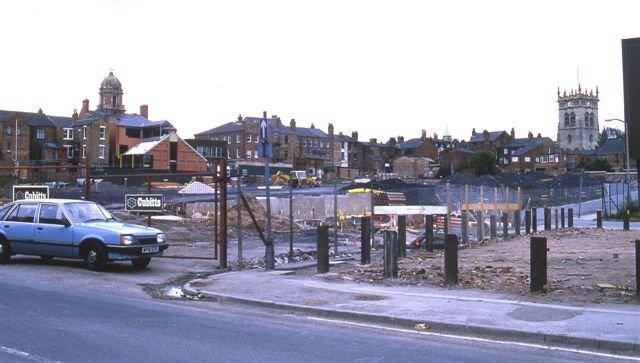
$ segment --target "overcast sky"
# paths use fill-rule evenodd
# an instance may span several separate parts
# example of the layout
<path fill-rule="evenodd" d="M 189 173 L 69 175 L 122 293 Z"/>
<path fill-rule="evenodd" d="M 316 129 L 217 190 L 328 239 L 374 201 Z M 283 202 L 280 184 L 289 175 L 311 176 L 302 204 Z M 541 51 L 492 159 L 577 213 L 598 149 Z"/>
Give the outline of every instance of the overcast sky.
<path fill-rule="evenodd" d="M 640 1 L 314 1 L 81 1 L 3 1 L 0 5 L 0 109 L 35 111 L 39 108 L 52 115 L 71 115 L 85 97 L 95 109 L 100 83 L 112 68 L 124 87 L 124 102 L 129 112 L 139 113 L 139 104 L 149 104 L 150 119 L 170 119 L 184 138 L 234 119 L 239 115 L 260 116 L 264 110 L 287 121 L 294 117 L 300 127 L 313 124 L 326 131 L 329 121 L 346 134 L 358 129 L 361 138 L 419 137 L 421 129 L 442 135 L 447 126 L 454 137 L 468 139 L 472 128 L 494 130 L 515 128 L 517 135 L 524 137 L 529 130 L 556 138 L 557 116 L 556 89 L 577 88 L 577 68 L 582 88 L 600 88 L 600 118 L 623 118 L 620 38 L 640 37 Z"/>

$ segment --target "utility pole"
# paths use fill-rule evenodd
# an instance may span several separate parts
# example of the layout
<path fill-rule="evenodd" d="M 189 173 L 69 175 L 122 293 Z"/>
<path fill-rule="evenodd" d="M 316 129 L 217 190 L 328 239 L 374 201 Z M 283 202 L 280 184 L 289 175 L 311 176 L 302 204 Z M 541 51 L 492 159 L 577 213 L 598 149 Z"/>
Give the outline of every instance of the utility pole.
<path fill-rule="evenodd" d="M 338 207 L 337 202 L 338 204 L 337 195 L 337 172 L 334 178 L 333 203 L 334 208 L 333 212 L 334 222 L 334 253 L 337 257 L 338 251 L 338 225 L 339 227 L 338 218 Z"/>

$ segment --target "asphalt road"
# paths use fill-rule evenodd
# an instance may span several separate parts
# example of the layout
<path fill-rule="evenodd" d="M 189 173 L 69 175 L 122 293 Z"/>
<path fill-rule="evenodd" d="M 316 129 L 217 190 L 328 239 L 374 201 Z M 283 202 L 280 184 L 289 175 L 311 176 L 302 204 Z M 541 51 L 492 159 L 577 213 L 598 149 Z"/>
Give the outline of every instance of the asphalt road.
<path fill-rule="evenodd" d="M 71 362 L 165 362 L 234 361 L 301 362 L 360 361 L 364 362 L 431 361 L 507 362 L 524 361 L 540 362 L 553 361 L 582 362 L 609 360 L 614 358 L 500 343 L 465 340 L 314 320 L 306 317 L 202 301 L 174 301 L 153 299 L 141 292 L 142 288 L 134 289 L 124 276 L 139 281 L 140 277 L 122 267 L 102 274 L 86 273 L 75 264 L 62 262 L 52 266 L 42 264 L 32 259 L 0 267 L 0 362 L 54 361 Z M 90 282 L 109 280 L 109 274 L 117 275 L 117 282 L 101 285 Z"/>

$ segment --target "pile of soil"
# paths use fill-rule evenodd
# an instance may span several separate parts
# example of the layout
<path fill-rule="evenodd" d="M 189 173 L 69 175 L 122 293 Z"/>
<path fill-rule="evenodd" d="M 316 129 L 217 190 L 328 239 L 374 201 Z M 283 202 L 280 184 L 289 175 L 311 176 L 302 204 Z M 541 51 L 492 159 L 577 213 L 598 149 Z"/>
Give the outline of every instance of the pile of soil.
<path fill-rule="evenodd" d="M 257 222 L 263 231 L 265 230 L 267 223 L 267 217 L 266 208 L 251 194 L 244 193 L 245 198 Z M 290 226 L 288 218 L 272 215 L 271 220 L 272 230 L 275 232 L 282 232 L 289 231 Z M 230 228 L 236 228 L 238 223 L 237 208 L 237 203 L 228 204 L 227 215 L 227 226 Z M 257 231 L 248 212 L 243 204 L 241 204 L 241 212 L 240 216 L 242 228 L 251 231 Z M 293 230 L 300 230 L 302 227 L 294 221 L 293 226 Z"/>

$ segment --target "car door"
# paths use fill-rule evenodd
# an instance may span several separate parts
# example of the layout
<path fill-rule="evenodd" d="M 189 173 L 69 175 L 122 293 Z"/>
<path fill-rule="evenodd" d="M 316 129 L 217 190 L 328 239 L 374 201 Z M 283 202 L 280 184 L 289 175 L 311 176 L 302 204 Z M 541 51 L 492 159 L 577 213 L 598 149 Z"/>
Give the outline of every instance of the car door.
<path fill-rule="evenodd" d="M 41 203 L 38 212 L 38 217 L 34 234 L 34 246 L 35 254 L 43 256 L 71 257 L 73 242 L 73 228 L 59 205 L 50 203 Z"/>
<path fill-rule="evenodd" d="M 33 223 L 37 208 L 37 203 L 22 203 L 13 209 L 4 221 L 2 221 L 2 227 L 14 253 L 19 254 L 33 254 L 34 250 L 33 241 L 35 224 Z"/>

